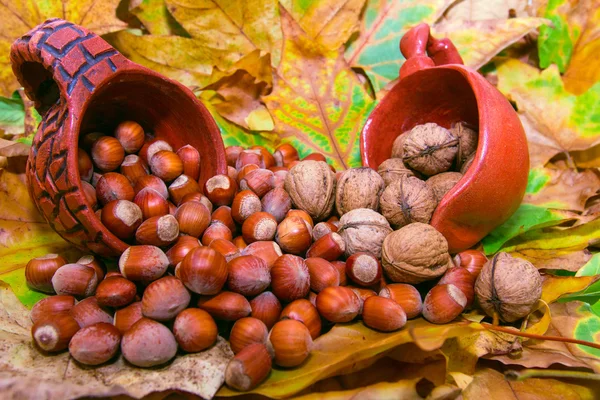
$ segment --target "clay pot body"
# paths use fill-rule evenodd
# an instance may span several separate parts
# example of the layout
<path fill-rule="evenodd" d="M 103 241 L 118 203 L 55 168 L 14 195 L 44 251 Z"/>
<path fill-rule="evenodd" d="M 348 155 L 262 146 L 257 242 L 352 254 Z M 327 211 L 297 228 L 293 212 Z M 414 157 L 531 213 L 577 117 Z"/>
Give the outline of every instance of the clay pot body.
<path fill-rule="evenodd" d="M 390 156 L 393 142 L 397 136 L 417 125 L 432 122 L 449 129 L 453 123 L 463 121 L 479 128 L 479 141 L 474 161 L 462 178 L 441 200 L 430 223 L 446 237 L 451 252 L 455 253 L 471 247 L 491 231 L 509 218 L 518 208 L 526 189 L 529 166 L 528 148 L 524 130 L 516 113 L 504 96 L 477 72 L 464 66 L 456 49 L 448 39 L 438 40 L 430 36 L 428 24 L 421 24 L 411 29 L 402 39 L 400 47 L 407 60 L 400 70 L 400 80 L 384 97 L 367 120 L 361 135 L 361 153 L 363 164 L 375 169 Z"/>
<path fill-rule="evenodd" d="M 63 238 L 79 247 L 104 256 L 120 255 L 128 246 L 105 228 L 86 201 L 81 185 L 77 159 L 78 140 L 81 135 L 97 131 L 111 134 L 118 123 L 127 120 L 136 121 L 158 138 L 166 139 L 176 150 L 187 143 L 198 149 L 202 157 L 201 186 L 210 176 L 227 173 L 223 144 L 218 127 L 207 110 L 186 87 L 128 60 L 98 36 L 81 27 L 60 19 L 50 19 L 35 28 L 13 43 L 10 55 L 13 71 L 43 118 L 32 145 L 27 165 L 30 195 L 48 222 Z"/>

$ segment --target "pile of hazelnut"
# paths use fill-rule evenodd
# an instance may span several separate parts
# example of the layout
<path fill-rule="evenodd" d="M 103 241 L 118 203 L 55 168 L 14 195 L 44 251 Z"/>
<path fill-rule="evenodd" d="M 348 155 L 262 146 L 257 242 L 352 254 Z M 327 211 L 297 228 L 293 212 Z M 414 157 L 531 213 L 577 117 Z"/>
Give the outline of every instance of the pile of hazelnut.
<path fill-rule="evenodd" d="M 448 156 L 449 148 L 460 148 L 460 138 L 441 143 L 437 132 L 432 144 L 412 134 L 435 129 L 424 124 L 403 135 L 403 158 L 392 158 L 377 172 L 368 168 L 355 168 L 336 173 L 322 154 L 314 153 L 300 160 L 296 148 L 284 143 L 272 154 L 262 146 L 226 148 L 228 175 L 216 175 L 199 187 L 200 153 L 189 145 L 174 151 L 166 141 L 147 138 L 141 126 L 129 121 L 120 124 L 112 137 L 95 133 L 85 136 L 79 153 L 80 173 L 90 206 L 97 207 L 104 226 L 131 245 L 118 259 L 118 271 L 107 271 L 101 260 L 89 255 L 71 263 L 53 254 L 31 260 L 26 267 L 26 278 L 30 288 L 57 295 L 40 300 L 31 310 L 32 334 L 36 346 L 47 353 L 67 350 L 77 362 L 88 365 L 104 364 L 119 352 L 134 366 L 150 367 L 166 363 L 179 352 L 198 352 L 213 346 L 219 334 L 227 336 L 235 356 L 226 368 L 226 384 L 237 390 L 250 390 L 266 378 L 273 363 L 280 367 L 298 367 L 309 355 L 314 340 L 333 324 L 361 318 L 366 327 L 386 332 L 402 329 L 408 319 L 421 315 L 432 323 L 449 323 L 474 303 L 476 290 L 482 309 L 510 322 L 529 313 L 540 294 L 518 282 L 506 287 L 497 282 L 521 267 L 520 275 L 540 276 L 534 267 L 501 253 L 489 261 L 480 251 L 468 250 L 451 257 L 445 238 L 427 223 L 432 214 L 419 205 L 437 192 L 414 176 L 433 169 L 418 169 L 418 165 L 443 164 L 445 168 L 467 160 L 458 149 Z M 433 288 L 419 283 L 441 277 Z M 423 301 L 419 292 L 430 288 Z M 421 145 L 420 157 L 411 151 Z"/>

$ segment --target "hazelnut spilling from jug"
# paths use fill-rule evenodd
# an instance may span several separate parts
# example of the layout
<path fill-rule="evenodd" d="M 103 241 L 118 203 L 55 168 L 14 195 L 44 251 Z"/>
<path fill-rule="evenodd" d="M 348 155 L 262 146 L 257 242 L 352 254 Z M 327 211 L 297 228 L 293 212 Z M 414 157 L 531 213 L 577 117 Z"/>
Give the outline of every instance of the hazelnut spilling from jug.
<path fill-rule="evenodd" d="M 377 126 L 385 109 L 394 108 L 394 90 L 409 93 L 420 73 L 453 90 L 457 74 L 463 73 L 461 109 L 435 114 L 440 107 L 418 101 L 414 120 L 398 119 L 400 125 L 377 131 L 389 144 L 390 154 L 376 154 L 376 166 L 371 162 L 370 131 L 365 127 L 362 144 L 365 167 L 336 171 L 321 153 L 313 153 L 301 159 L 295 147 L 283 143 L 272 152 L 261 146 L 224 148 L 212 118 L 187 89 L 125 59 L 98 37 L 66 21 L 50 20 L 14 43 L 11 54 L 14 70 L 44 117 L 27 163 L 32 195 L 48 222 L 66 239 L 94 253 L 73 261 L 52 253 L 29 261 L 25 273 L 29 287 L 53 295 L 38 302 L 31 311 L 33 343 L 46 354 L 67 351 L 80 365 L 100 366 L 121 356 L 131 365 L 142 368 L 166 365 L 180 353 L 198 353 L 214 346 L 219 334 L 227 336 L 234 356 L 224 372 L 227 386 L 242 391 L 253 389 L 268 377 L 272 368 L 293 368 L 305 364 L 317 339 L 335 324 L 361 320 L 367 328 L 382 332 L 395 332 L 420 315 L 435 325 L 455 321 L 464 310 L 476 307 L 497 320 L 513 322 L 531 313 L 541 294 L 541 278 L 530 263 L 501 253 L 489 260 L 480 250 L 467 249 L 482 232 L 508 215 L 521 189 L 497 196 L 502 215 L 491 215 L 483 230 L 473 225 L 458 228 L 454 225 L 479 203 L 484 189 L 476 177 L 488 177 L 486 150 L 497 145 L 488 125 L 490 120 L 471 72 L 458 64 L 434 68 L 434 63 L 459 62 L 452 50 L 439 50 L 439 44 L 420 26 L 408 32 L 402 48 L 408 59 L 398 85 L 373 113 L 371 127 Z M 118 267 L 109 269 L 98 255 L 116 257 Z M 511 285 L 511 270 L 526 278 Z M 506 126 L 514 137 L 519 133 L 509 120 Z M 525 162 L 518 165 L 517 184 Z M 449 99 L 439 96 L 442 106 Z"/>

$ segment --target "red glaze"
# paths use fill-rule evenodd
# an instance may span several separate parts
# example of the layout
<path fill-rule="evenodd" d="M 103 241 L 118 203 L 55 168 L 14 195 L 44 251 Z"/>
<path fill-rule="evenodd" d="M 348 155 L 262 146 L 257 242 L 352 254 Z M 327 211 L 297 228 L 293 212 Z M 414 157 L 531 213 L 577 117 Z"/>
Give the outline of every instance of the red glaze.
<path fill-rule="evenodd" d="M 400 49 L 407 59 L 400 70 L 400 80 L 386 95 L 368 118 L 361 135 L 361 153 L 363 164 L 375 169 L 390 156 L 393 142 L 397 136 L 419 124 L 433 122 L 448 128 L 454 123 L 463 121 L 479 127 L 479 143 L 473 163 L 461 180 L 443 197 L 434 213 L 430 223 L 447 238 L 451 254 L 471 247 L 496 227 L 508 219 L 518 208 L 526 189 L 529 166 L 528 148 L 524 130 L 516 113 L 505 97 L 476 71 L 462 65 L 462 60 L 449 39 L 437 40 L 430 36 L 428 24 L 420 24 L 409 31 L 401 40 Z"/>
<path fill-rule="evenodd" d="M 117 256 L 129 246 L 107 230 L 86 203 L 78 169 L 77 150 L 79 136 L 93 131 L 112 132 L 119 123 L 125 120 L 137 121 L 145 130 L 152 131 L 157 138 L 166 139 L 175 149 L 190 144 L 202 152 L 201 185 L 212 175 L 226 173 L 226 162 L 223 144 L 218 127 L 206 109 L 189 89 L 127 59 L 98 36 L 81 27 L 60 19 L 49 19 L 14 42 L 11 48 L 10 57 L 13 71 L 43 118 L 31 148 L 27 168 L 30 195 L 48 222 L 63 238 L 79 247 L 106 256 Z"/>

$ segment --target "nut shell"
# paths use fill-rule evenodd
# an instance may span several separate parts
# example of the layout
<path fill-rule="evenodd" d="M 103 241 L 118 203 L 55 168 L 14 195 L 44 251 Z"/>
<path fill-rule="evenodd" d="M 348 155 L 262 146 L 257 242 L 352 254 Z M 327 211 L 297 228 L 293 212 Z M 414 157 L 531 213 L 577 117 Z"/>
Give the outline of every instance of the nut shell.
<path fill-rule="evenodd" d="M 118 263 L 121 274 L 126 278 L 135 282 L 151 282 L 163 276 L 167 269 L 169 261 L 165 253 L 159 247 L 148 245 L 139 245 L 137 246 L 132 246 L 125 250 L 119 259 Z"/>
<path fill-rule="evenodd" d="M 401 158 L 390 158 L 379 165 L 378 169 L 378 173 L 382 178 L 386 187 L 392 183 L 406 177 L 414 176 L 414 173 L 404 165 Z"/>
<path fill-rule="evenodd" d="M 126 307 L 120 309 L 115 312 L 114 319 L 113 323 L 122 335 L 128 330 L 138 321 L 143 318 L 141 301 L 133 303 Z"/>
<path fill-rule="evenodd" d="M 301 161 L 290 170 L 286 177 L 284 186 L 295 206 L 307 212 L 314 220 L 319 221 L 325 219 L 331 214 L 334 204 L 336 183 L 334 174 L 326 162 L 307 160 L 309 161 Z M 275 155 L 277 160 L 277 151 Z"/>
<path fill-rule="evenodd" d="M 125 152 L 118 140 L 113 137 L 107 136 L 102 136 L 95 141 L 92 145 L 90 152 L 91 157 L 96 167 L 103 172 L 115 171 L 121 164 L 125 156 Z"/>
<path fill-rule="evenodd" d="M 192 201 L 180 205 L 175 213 L 175 217 L 179 225 L 179 229 L 180 233 L 189 235 L 197 238 L 201 236 L 208 227 L 211 221 L 211 214 L 206 206 L 199 202 Z"/>
<path fill-rule="evenodd" d="M 380 208 L 383 215 L 394 228 L 399 228 L 413 222 L 429 223 L 437 204 L 432 189 L 423 181 L 415 177 L 406 177 L 394 182 L 387 187 L 382 194 Z"/>
<path fill-rule="evenodd" d="M 137 289 L 134 283 L 121 276 L 114 276 L 105 279 L 98 285 L 95 296 L 100 306 L 118 308 L 126 306 L 134 301 L 137 293 Z"/>
<path fill-rule="evenodd" d="M 314 257 L 308 257 L 305 261 L 310 277 L 310 289 L 315 292 L 318 293 L 328 287 L 339 286 L 339 273 L 335 267 L 328 261 L 322 258 Z"/>
<path fill-rule="evenodd" d="M 41 257 L 31 259 L 27 264 L 25 268 L 25 276 L 27 284 L 31 288 L 46 293 L 54 293 L 52 282 L 52 278 L 58 269 L 68 262 L 62 257 L 56 254 L 48 254 Z"/>
<path fill-rule="evenodd" d="M 137 153 L 143 145 L 145 140 L 145 136 L 143 127 L 134 121 L 122 121 L 116 128 L 114 134 L 115 138 L 121 143 L 126 153 L 130 154 L 133 153 Z"/>
<path fill-rule="evenodd" d="M 211 295 L 219 293 L 227 281 L 228 271 L 228 266 L 224 257 L 216 251 L 208 247 L 197 247 L 187 254 L 181 263 L 179 270 L 179 276 L 184 285 L 190 290 L 195 293 L 205 295 Z"/>
<path fill-rule="evenodd" d="M 337 213 L 341 216 L 352 210 L 362 208 L 367 208 L 375 210 L 379 209 L 379 201 L 385 186 L 383 179 L 372 169 L 368 167 L 361 167 L 359 168 L 352 168 L 343 172 L 337 183 L 335 203 Z"/>
<path fill-rule="evenodd" d="M 57 295 L 55 296 L 47 297 L 42 299 L 35 304 L 31 310 L 30 315 L 30 319 L 34 324 L 47 316 L 63 312 L 68 312 L 75 304 L 76 300 L 73 296 L 67 295 Z"/>
<path fill-rule="evenodd" d="M 271 283 L 272 291 L 279 300 L 286 302 L 290 302 L 297 299 L 304 298 L 308 293 L 310 289 L 310 275 L 305 261 L 300 257 L 288 254 L 284 254 L 276 260 L 270 271 L 271 275 Z"/>
<path fill-rule="evenodd" d="M 46 352 L 58 352 L 67 348 L 70 340 L 80 328 L 76 321 L 67 313 L 58 313 L 38 321 L 32 327 L 32 337 L 37 347 Z"/>
<path fill-rule="evenodd" d="M 151 156 L 148 163 L 153 174 L 166 182 L 169 182 L 174 180 L 183 173 L 183 163 L 177 154 L 169 150 L 160 150 Z"/>
<path fill-rule="evenodd" d="M 270 329 L 279 319 L 282 308 L 280 301 L 277 298 L 272 292 L 267 291 L 260 294 L 250 301 L 251 311 L 251 316 L 260 320 Z"/>
<path fill-rule="evenodd" d="M 354 319 L 359 313 L 361 306 L 360 298 L 350 288 L 338 286 L 336 287 L 329 287 L 325 289 L 317 295 L 316 306 L 321 316 L 331 322 L 348 322 Z"/>
<path fill-rule="evenodd" d="M 413 169 L 419 171 L 425 175 L 430 176 L 449 170 L 453 164 L 456 155 L 458 150 L 458 139 L 448 130 L 434 123 L 427 123 L 425 124 L 416 126 L 407 133 L 404 140 L 402 158 L 404 163 Z"/>
<path fill-rule="evenodd" d="M 269 335 L 269 342 L 274 351 L 274 362 L 278 365 L 284 367 L 294 367 L 302 364 L 309 354 L 313 344 L 309 330 L 305 325 L 298 321 L 291 319 L 276 322 Z"/>
<path fill-rule="evenodd" d="M 271 355 L 266 346 L 260 343 L 254 343 L 240 351 L 229 363 L 225 371 L 225 381 L 228 386 L 236 390 L 243 391 L 248 391 L 259 385 L 267 376 L 271 369 L 272 364 Z"/>
<path fill-rule="evenodd" d="M 450 322 L 460 315 L 465 308 L 467 300 L 462 291 L 452 284 L 438 284 L 432 288 L 425 298 L 423 305 L 423 317 L 430 322 L 437 324 L 444 324 Z"/>
<path fill-rule="evenodd" d="M 269 268 L 267 264 L 262 258 L 250 255 L 237 257 L 231 260 L 228 264 L 228 288 L 232 291 L 247 296 L 254 296 L 259 294 L 268 288 L 271 282 L 271 278 Z"/>
<path fill-rule="evenodd" d="M 224 291 L 215 296 L 207 298 L 201 298 L 198 303 L 198 307 L 208 312 L 212 316 L 217 319 L 229 321 L 235 321 L 241 318 L 247 317 L 251 312 L 251 307 L 247 299 L 240 294 L 232 292 Z"/>
<path fill-rule="evenodd" d="M 101 220 L 103 225 L 116 236 L 120 239 L 125 240 L 132 238 L 137 229 L 142 222 L 142 213 L 140 208 L 135 203 L 125 200 L 114 200 L 105 205 L 101 214 Z"/>
<path fill-rule="evenodd" d="M 416 284 L 443 275 L 447 269 L 453 265 L 448 250 L 448 244 L 445 238 L 434 228 L 429 225 L 421 223 L 412 223 L 388 235 L 383 242 L 382 251 L 382 267 L 388 278 L 395 282 Z"/>
<path fill-rule="evenodd" d="M 272 241 L 259 241 L 247 245 L 242 251 L 242 255 L 254 255 L 262 259 L 267 262 L 268 267 L 271 268 L 277 259 L 283 254 L 280 247 L 276 242 Z"/>
<path fill-rule="evenodd" d="M 166 276 L 149 284 L 144 291 L 142 298 L 142 313 L 145 317 L 160 321 L 167 321 L 174 318 L 184 309 L 189 305 L 191 299 L 191 295 L 183 284 L 178 278 L 171 276 Z"/>
<path fill-rule="evenodd" d="M 312 244 L 312 228 L 305 220 L 299 217 L 287 217 L 278 225 L 275 237 L 275 239 L 284 252 L 302 256 Z"/>
<path fill-rule="evenodd" d="M 431 177 L 427 179 L 426 183 L 432 190 L 435 199 L 437 204 L 439 204 L 443 197 L 459 182 L 463 175 L 458 172 L 444 172 Z"/>
<path fill-rule="evenodd" d="M 345 243 L 345 253 L 348 258 L 354 253 L 363 252 L 371 254 L 378 258 L 381 258 L 381 250 L 384 239 L 393 231 L 384 216 L 370 209 L 355 209 L 342 216 L 340 220 L 338 231 Z"/>
<path fill-rule="evenodd" d="M 189 308 L 180 312 L 175 319 L 173 326 L 173 333 L 180 347 L 187 352 L 198 352 L 207 349 L 215 343 L 218 335 L 217 325 L 211 315 L 205 311 L 197 308 Z"/>
<path fill-rule="evenodd" d="M 119 349 L 121 334 L 117 328 L 111 324 L 107 323 L 98 323 L 81 329 L 73 336 L 69 344 L 69 351 L 71 356 L 80 363 L 87 365 L 99 365 L 108 361 L 116 355 Z"/>
<path fill-rule="evenodd" d="M 251 317 L 245 317 L 236 321 L 232 327 L 229 339 L 232 351 L 236 354 L 249 345 L 255 343 L 259 343 L 266 344 L 268 335 L 268 330 L 265 324 L 259 319 Z"/>
<path fill-rule="evenodd" d="M 81 301 L 72 307 L 69 312 L 71 316 L 75 319 L 81 328 L 102 322 L 113 324 L 113 317 L 104 309 L 100 307 L 95 297 L 90 297 Z"/>
<path fill-rule="evenodd" d="M 95 291 L 98 283 L 98 279 L 94 269 L 90 267 L 79 264 L 65 264 L 56 270 L 51 281 L 55 292 L 60 295 L 71 295 L 80 298 L 91 296 Z"/>
<path fill-rule="evenodd" d="M 362 315 L 364 324 L 370 328 L 385 332 L 390 332 L 395 331 L 401 328 L 406 324 L 407 316 L 403 309 L 399 304 L 392 300 L 387 298 L 376 296 L 371 296 L 364 301 Z"/>
<path fill-rule="evenodd" d="M 346 274 L 355 284 L 362 286 L 370 286 L 379 282 L 381 278 L 382 270 L 380 262 L 376 257 L 369 253 L 354 253 L 346 262 Z"/>
<path fill-rule="evenodd" d="M 387 285 L 379 291 L 379 296 L 381 297 L 390 298 L 399 304 L 403 309 L 409 319 L 416 317 L 421 314 L 423 305 L 420 293 L 414 286 L 407 284 L 396 283 Z"/>
<path fill-rule="evenodd" d="M 288 304 L 281 313 L 280 319 L 292 319 L 300 321 L 308 328 L 312 338 L 314 340 L 320 335 L 322 327 L 321 318 L 316 308 L 309 300 L 303 299 L 298 299 Z"/>
<path fill-rule="evenodd" d="M 123 336 L 121 342 L 121 350 L 124 357 L 127 361 L 136 366 L 143 367 L 149 367 L 164 364 L 175 356 L 177 351 L 177 343 L 174 336 L 168 328 L 160 323 L 147 318 L 142 318 L 133 325 Z"/>

